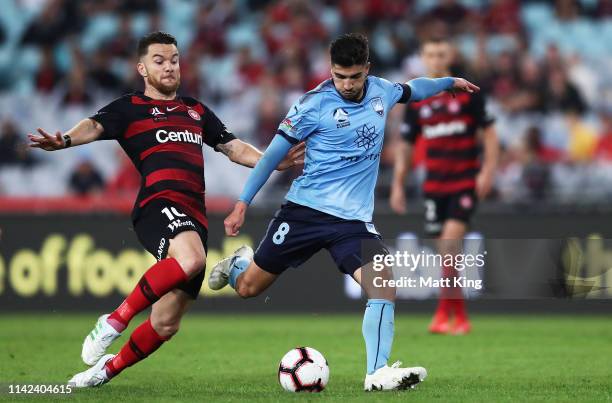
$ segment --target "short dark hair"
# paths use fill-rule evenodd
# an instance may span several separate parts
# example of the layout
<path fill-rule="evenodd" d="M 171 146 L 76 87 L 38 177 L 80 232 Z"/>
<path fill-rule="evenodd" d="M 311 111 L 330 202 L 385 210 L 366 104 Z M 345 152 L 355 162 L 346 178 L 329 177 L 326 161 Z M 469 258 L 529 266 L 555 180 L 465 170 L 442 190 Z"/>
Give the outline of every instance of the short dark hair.
<path fill-rule="evenodd" d="M 138 45 L 138 57 L 141 57 L 147 54 L 148 48 L 151 44 L 172 44 L 177 46 L 177 42 L 175 37 L 168 33 L 160 31 L 156 31 L 145 35 L 139 40 Z"/>
<path fill-rule="evenodd" d="M 345 67 L 349 67 L 355 65 L 365 65 L 369 60 L 369 53 L 368 40 L 365 35 L 357 33 L 351 33 L 342 35 L 333 41 L 330 46 L 331 63 Z"/>

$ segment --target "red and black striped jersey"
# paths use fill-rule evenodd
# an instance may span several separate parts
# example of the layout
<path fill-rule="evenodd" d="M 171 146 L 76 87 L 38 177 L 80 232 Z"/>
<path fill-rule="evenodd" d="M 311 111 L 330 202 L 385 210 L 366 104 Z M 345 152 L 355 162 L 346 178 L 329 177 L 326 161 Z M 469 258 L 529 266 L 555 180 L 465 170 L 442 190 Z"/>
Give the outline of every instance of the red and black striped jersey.
<path fill-rule="evenodd" d="M 484 128 L 493 123 L 494 119 L 486 113 L 484 97 L 479 93 L 470 94 L 466 93 L 459 93 L 454 97 L 449 92 L 444 93 L 418 102 L 408 104 L 401 132 L 404 139 L 414 144 L 418 138 L 424 143 L 425 151 L 425 164 L 427 175 L 424 184 L 424 193 L 428 196 L 446 195 L 473 189 L 475 188 L 475 179 L 480 167 L 480 145 L 477 137 L 479 128 Z"/>
<path fill-rule="evenodd" d="M 141 175 L 141 186 L 132 215 L 133 220 L 137 219 L 141 208 L 151 201 L 157 199 L 165 199 L 177 204 L 192 217 L 207 227 L 204 196 L 205 192 L 204 174 L 203 143 L 217 150 L 215 146 L 226 143 L 236 138 L 211 110 L 195 99 L 187 97 L 178 97 L 173 100 L 155 100 L 146 96 L 141 91 L 122 96 L 101 109 L 90 118 L 102 124 L 104 130 L 100 138 L 102 140 L 114 139 L 118 141 Z"/>

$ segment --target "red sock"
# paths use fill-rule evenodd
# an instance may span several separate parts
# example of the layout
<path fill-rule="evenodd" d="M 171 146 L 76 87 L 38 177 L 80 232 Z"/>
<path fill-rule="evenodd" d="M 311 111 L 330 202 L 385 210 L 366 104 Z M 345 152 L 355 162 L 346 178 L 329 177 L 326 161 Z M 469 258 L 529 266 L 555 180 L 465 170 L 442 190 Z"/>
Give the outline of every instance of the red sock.
<path fill-rule="evenodd" d="M 465 303 L 463 298 L 459 298 L 461 299 L 456 299 L 452 300 L 452 303 L 454 311 L 455 316 L 457 321 L 463 321 L 467 320 L 467 313 L 465 307 Z"/>
<path fill-rule="evenodd" d="M 122 348 L 116 356 L 105 364 L 107 375 L 111 378 L 115 376 L 128 367 L 145 358 L 158 349 L 168 338 L 162 338 L 153 328 L 149 318 L 133 331 L 128 342 Z"/>
<path fill-rule="evenodd" d="M 438 305 L 435 314 L 436 318 L 437 317 L 441 316 L 447 318 L 450 314 L 451 307 L 450 300 L 446 298 L 441 297 L 438 302 Z"/>
<path fill-rule="evenodd" d="M 173 258 L 166 258 L 158 262 L 148 269 L 139 281 L 137 285 L 120 306 L 113 312 L 109 316 L 107 320 L 110 325 L 120 332 L 126 328 L 132 318 L 137 314 L 157 301 L 158 299 L 184 281 L 188 278 L 178 262 Z"/>
<path fill-rule="evenodd" d="M 452 288 L 442 288 L 440 294 L 438 306 L 435 315 L 447 317 L 451 315 L 453 306 L 452 300 L 453 294 Z M 452 266 L 444 266 L 442 269 L 442 279 L 450 279 L 451 285 L 456 272 Z"/>

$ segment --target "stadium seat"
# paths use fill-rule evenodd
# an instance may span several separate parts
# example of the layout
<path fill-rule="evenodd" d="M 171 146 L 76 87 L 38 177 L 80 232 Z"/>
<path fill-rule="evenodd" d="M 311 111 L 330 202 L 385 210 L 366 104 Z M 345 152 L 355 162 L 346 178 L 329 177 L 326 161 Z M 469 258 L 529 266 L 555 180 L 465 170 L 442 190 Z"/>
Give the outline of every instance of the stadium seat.
<path fill-rule="evenodd" d="M 89 53 L 99 47 L 102 42 L 113 37 L 118 31 L 119 21 L 117 16 L 112 14 L 102 14 L 91 17 L 81 37 L 81 46 L 84 52 Z"/>
<path fill-rule="evenodd" d="M 542 27 L 544 27 L 548 24 L 553 20 L 553 12 L 552 8 L 549 4 L 543 3 L 531 3 L 522 6 L 521 11 L 521 15 L 524 22 L 527 28 L 532 32 L 537 30 Z"/>

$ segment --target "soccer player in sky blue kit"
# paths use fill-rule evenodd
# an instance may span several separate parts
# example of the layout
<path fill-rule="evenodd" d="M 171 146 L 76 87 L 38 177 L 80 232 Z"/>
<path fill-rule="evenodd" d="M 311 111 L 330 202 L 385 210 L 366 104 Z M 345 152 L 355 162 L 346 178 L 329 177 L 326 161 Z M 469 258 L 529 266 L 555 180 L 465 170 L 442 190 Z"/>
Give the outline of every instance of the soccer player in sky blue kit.
<path fill-rule="evenodd" d="M 424 379 L 428 373 L 423 367 L 402 368 L 400 362 L 387 366 L 393 340 L 395 288 L 389 287 L 375 287 L 373 282 L 365 280 L 375 255 L 388 253 L 372 222 L 375 188 L 386 120 L 390 110 L 395 104 L 421 100 L 446 90 L 479 91 L 478 87 L 463 79 L 448 77 L 434 79 L 418 78 L 404 84 L 394 83 L 368 74 L 370 64 L 367 38 L 359 33 L 339 36 L 330 46 L 332 77 L 304 95 L 292 106 L 267 150 L 252 172 L 234 209 L 225 221 L 226 235 L 236 236 L 244 221 L 248 205 L 292 146 L 299 142 L 306 142 L 306 154 L 303 174 L 294 181 L 286 197 L 286 201 L 273 218 L 255 254 L 249 246 L 242 246 L 231 256 L 218 263 L 212 270 L 209 280 L 210 289 L 217 290 L 228 284 L 243 298 L 257 296 L 273 283 L 278 276 L 289 267 L 297 267 L 323 248 L 328 249 L 341 272 L 352 276 L 362 287 L 368 298 L 362 328 L 366 346 L 367 370 L 364 385 L 365 390 L 392 390 L 412 387 Z M 391 269 L 386 269 L 377 275 L 392 279 Z"/>

